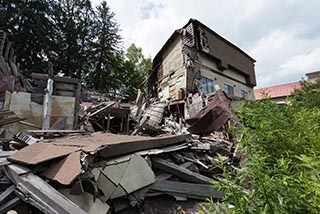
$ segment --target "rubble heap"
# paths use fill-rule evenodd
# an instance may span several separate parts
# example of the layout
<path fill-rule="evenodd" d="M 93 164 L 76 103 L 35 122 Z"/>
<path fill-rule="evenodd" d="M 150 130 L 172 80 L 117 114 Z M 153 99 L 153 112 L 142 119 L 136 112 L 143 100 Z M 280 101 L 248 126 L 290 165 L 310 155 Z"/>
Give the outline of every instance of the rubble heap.
<path fill-rule="evenodd" d="M 187 127 L 178 123 L 168 125 L 168 121 L 174 121 L 169 117 L 160 119 L 166 123 L 153 123 L 158 129 L 150 128 L 157 131 L 161 130 L 162 134 L 155 137 L 136 135 L 113 134 L 109 132 L 91 132 L 74 130 L 74 133 L 63 131 L 63 137 L 54 137 L 46 135 L 50 130 L 44 132 L 35 130 L 15 135 L 6 145 L 2 144 L 0 164 L 2 177 L 0 186 L 4 190 L 0 195 L 0 212 L 4 213 L 12 209 L 19 211 L 25 210 L 29 212 L 58 213 L 166 213 L 180 209 L 192 214 L 201 207 L 201 202 L 209 198 L 217 200 L 223 197 L 223 193 L 215 189 L 211 183 L 219 179 L 218 174 L 222 171 L 215 165 L 215 159 L 218 154 L 225 157 L 232 164 L 237 162 L 234 156 L 234 145 L 224 128 L 236 119 L 226 111 L 215 112 L 217 106 L 210 103 L 200 112 L 205 112 L 202 117 L 209 117 L 213 125 L 206 126 L 212 129 L 209 135 L 206 128 L 200 135 L 187 133 Z M 80 118 L 91 118 L 104 111 L 110 112 L 110 107 L 114 105 L 114 101 L 92 107 Z M 142 134 L 145 130 L 149 130 L 148 126 L 141 127 L 142 122 L 137 125 L 135 130 L 130 131 Z M 189 120 L 192 127 L 204 118 L 197 118 Z M 145 118 L 152 111 L 145 111 L 141 118 Z M 224 92 L 217 92 L 215 96 L 222 96 Z M 167 206 L 159 206 L 158 200 Z M 32 136 L 42 136 L 41 140 Z M 165 132 L 175 133 L 174 135 Z M 215 103 L 218 99 L 213 99 Z"/>
<path fill-rule="evenodd" d="M 50 67 L 48 74 L 32 74 L 32 80 L 26 80 L 19 72 L 8 42 L 0 30 L 0 49 L 5 49 L 5 57 L 0 55 L 1 80 L 8 79 L 0 90 L 2 106 L 0 113 L 0 133 L 2 137 L 0 145 L 0 213 L 14 212 L 21 213 L 131 213 L 195 213 L 200 208 L 204 208 L 202 202 L 209 198 L 219 200 L 225 195 L 213 187 L 212 181 L 218 181 L 221 170 L 216 164 L 216 156 L 221 156 L 230 164 L 238 165 L 239 161 L 234 150 L 234 141 L 228 131 L 230 127 L 240 127 L 230 107 L 230 100 L 220 89 L 210 96 L 195 93 L 186 98 L 188 118 L 183 118 L 181 109 L 172 110 L 169 102 L 144 99 L 140 92 L 134 106 L 111 100 L 105 100 L 97 102 L 81 102 L 81 84 L 78 79 L 54 76 Z"/>

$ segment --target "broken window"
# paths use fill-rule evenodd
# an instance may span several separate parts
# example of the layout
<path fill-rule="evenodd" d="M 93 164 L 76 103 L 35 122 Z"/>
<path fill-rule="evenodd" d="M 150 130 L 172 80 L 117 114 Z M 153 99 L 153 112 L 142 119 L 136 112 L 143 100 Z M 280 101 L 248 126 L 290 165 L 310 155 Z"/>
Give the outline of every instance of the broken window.
<path fill-rule="evenodd" d="M 213 80 L 202 76 L 201 79 L 201 92 L 206 93 L 210 93 L 214 92 L 214 82 Z"/>
<path fill-rule="evenodd" d="M 234 95 L 234 87 L 230 85 L 226 84 L 224 84 L 224 92 L 231 95 Z"/>
<path fill-rule="evenodd" d="M 209 52 L 209 48 L 208 39 L 205 32 L 202 30 L 200 30 L 200 44 L 202 48 L 202 50 L 208 53 Z"/>

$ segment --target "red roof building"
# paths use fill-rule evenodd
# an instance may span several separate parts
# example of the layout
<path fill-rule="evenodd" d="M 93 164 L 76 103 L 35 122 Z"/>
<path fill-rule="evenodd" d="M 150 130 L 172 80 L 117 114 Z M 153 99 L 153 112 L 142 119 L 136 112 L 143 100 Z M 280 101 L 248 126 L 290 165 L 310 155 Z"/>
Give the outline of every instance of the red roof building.
<path fill-rule="evenodd" d="M 302 83 L 298 82 L 292 82 L 294 83 L 290 83 L 274 86 L 264 88 L 256 89 L 254 91 L 255 100 L 259 100 L 263 99 L 270 98 L 278 104 L 285 104 L 286 102 L 286 98 L 292 95 L 295 90 L 300 88 Z M 307 73 L 306 75 L 308 78 L 307 82 L 311 82 L 314 83 L 320 76 L 320 71 L 315 71 L 317 72 Z"/>
<path fill-rule="evenodd" d="M 299 89 L 300 87 L 300 82 L 293 82 L 295 83 L 291 83 L 280 85 L 263 88 L 258 89 L 254 90 L 254 95 L 256 100 L 264 99 L 268 97 L 271 98 L 276 98 L 287 97 L 291 95 L 294 91 L 295 89 Z"/>

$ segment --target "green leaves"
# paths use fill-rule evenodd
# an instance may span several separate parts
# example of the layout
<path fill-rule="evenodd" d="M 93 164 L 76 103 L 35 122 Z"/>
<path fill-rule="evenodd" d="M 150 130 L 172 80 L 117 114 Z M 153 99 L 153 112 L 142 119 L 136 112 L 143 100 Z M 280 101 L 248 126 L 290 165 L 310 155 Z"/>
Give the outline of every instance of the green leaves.
<path fill-rule="evenodd" d="M 239 118 L 246 128 L 240 131 L 243 136 L 237 146 L 239 150 L 245 151 L 247 160 L 244 168 L 235 172 L 231 167 L 218 160 L 217 161 L 219 166 L 224 172 L 222 175 L 228 182 L 219 182 L 215 184 L 219 189 L 225 192 L 224 207 L 228 204 L 233 204 L 234 208 L 228 210 L 228 213 L 294 213 L 320 213 L 320 117 L 320 106 L 318 102 L 320 95 L 317 90 L 320 85 L 319 80 L 315 85 L 307 84 L 290 101 L 290 105 L 282 106 L 278 106 L 269 100 L 263 100 L 245 104 L 239 114 Z M 250 190 L 247 195 L 240 191 L 235 186 Z"/>

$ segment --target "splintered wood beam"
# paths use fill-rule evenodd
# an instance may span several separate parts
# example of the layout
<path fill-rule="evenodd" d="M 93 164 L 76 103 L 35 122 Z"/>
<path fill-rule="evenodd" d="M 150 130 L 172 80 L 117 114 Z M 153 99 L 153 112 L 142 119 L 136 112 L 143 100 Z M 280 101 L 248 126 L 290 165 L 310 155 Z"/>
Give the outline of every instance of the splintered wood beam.
<path fill-rule="evenodd" d="M 212 183 L 213 179 L 209 178 L 198 173 L 192 172 L 192 171 L 188 169 L 175 164 L 172 162 L 170 162 L 160 158 L 153 158 L 152 161 L 152 166 L 161 170 L 165 172 L 167 172 L 180 178 L 186 181 L 196 183 L 208 184 Z"/>
<path fill-rule="evenodd" d="M 47 91 L 44 97 L 43 106 L 43 114 L 42 129 L 45 130 L 49 130 L 50 126 L 51 109 L 52 107 L 51 105 L 52 103 L 53 84 L 53 80 L 49 78 L 47 82 Z"/>

